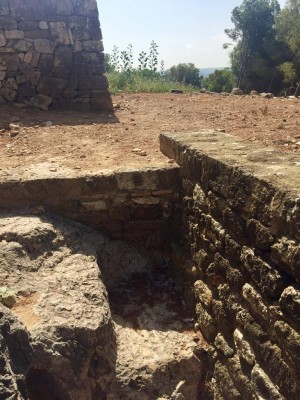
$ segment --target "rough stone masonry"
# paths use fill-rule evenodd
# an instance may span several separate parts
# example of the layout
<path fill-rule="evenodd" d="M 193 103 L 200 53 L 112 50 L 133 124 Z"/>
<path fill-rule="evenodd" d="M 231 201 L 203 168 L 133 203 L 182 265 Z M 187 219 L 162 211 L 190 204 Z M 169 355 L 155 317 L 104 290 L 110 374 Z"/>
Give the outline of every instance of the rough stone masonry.
<path fill-rule="evenodd" d="M 300 386 L 300 159 L 297 154 L 262 147 L 213 130 L 204 129 L 197 132 L 165 133 L 160 135 L 161 151 L 179 164 L 162 169 L 100 171 L 97 175 L 65 169 L 52 174 L 47 163 L 36 164 L 31 171 L 12 171 L 0 184 L 0 375 L 0 399 L 16 398 L 19 393 L 23 400 L 163 400 L 298 400 Z M 168 282 L 167 273 L 172 273 L 182 288 L 169 296 L 162 290 L 163 286 L 142 286 L 141 282 L 154 284 L 153 264 L 165 273 L 161 282 Z M 194 320 L 188 309 L 181 314 L 165 307 L 174 300 L 194 306 Z M 143 296 L 133 289 L 133 273 L 144 271 L 137 283 Z M 140 312 L 134 304 L 145 304 L 149 304 Z M 70 219 L 66 221 L 52 213 L 60 214 Z M 76 220 L 88 226 L 69 221 Z"/>
<path fill-rule="evenodd" d="M 108 89 L 108 83 L 105 73 L 103 45 L 96 0 L 0 0 L 0 104 L 14 102 L 28 104 L 39 108 L 46 109 L 50 106 L 54 108 L 64 108 L 86 110 L 111 110 L 112 105 Z"/>
<path fill-rule="evenodd" d="M 179 238 L 173 241 L 173 258 L 174 270 L 183 282 L 186 298 L 194 305 L 197 319 L 194 329 L 199 329 L 209 344 L 206 367 L 210 372 L 210 387 L 213 391 L 213 400 L 298 400 L 300 387 L 300 276 L 299 272 L 300 262 L 300 160 L 298 155 L 280 152 L 238 140 L 230 135 L 205 129 L 198 132 L 166 133 L 160 136 L 162 152 L 177 161 L 181 168 L 181 211 L 177 210 L 178 221 L 173 229 Z M 204 388 L 199 395 L 201 399 L 208 399 Z"/>

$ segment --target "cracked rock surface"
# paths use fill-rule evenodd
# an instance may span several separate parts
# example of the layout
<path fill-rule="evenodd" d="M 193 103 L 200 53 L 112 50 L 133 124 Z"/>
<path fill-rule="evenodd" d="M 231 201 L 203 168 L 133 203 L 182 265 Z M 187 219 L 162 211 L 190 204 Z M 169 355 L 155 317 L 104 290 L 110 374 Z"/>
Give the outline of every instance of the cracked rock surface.
<path fill-rule="evenodd" d="M 160 288 L 153 276 L 149 264 L 137 251 L 123 242 L 113 241 L 85 226 L 51 215 L 5 215 L 0 219 L 0 283 L 2 298 L 0 313 L 0 351 L 1 357 L 0 370 L 1 374 L 0 399 L 62 400 L 173 399 L 197 399 L 197 387 L 201 378 L 202 368 L 201 362 L 194 354 L 196 344 L 192 337 L 191 328 L 183 325 L 175 300 L 180 294 Z M 152 288 L 145 286 L 147 296 L 143 301 L 131 286 L 129 278 L 133 274 L 139 274 L 145 284 L 148 278 Z M 106 286 L 112 295 L 109 302 Z M 128 295 L 126 300 L 123 296 L 124 290 Z"/>

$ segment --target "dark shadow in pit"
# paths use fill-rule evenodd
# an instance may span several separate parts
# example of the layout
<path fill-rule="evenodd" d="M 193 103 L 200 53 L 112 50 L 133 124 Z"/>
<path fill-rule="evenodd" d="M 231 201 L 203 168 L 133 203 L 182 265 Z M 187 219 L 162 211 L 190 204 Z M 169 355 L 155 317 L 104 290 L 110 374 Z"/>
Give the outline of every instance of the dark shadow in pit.
<path fill-rule="evenodd" d="M 114 124 L 119 123 L 119 120 L 113 112 L 99 111 L 63 110 L 53 110 L 43 111 L 32 107 L 28 107 L 21 109 L 16 108 L 10 105 L 0 105 L 0 129 L 7 129 L 10 123 L 12 123 L 12 118 L 21 125 L 26 127 L 45 126 L 47 121 L 51 121 L 53 126 L 73 126 L 82 125 L 105 124 Z"/>
<path fill-rule="evenodd" d="M 60 217 L 53 213 L 46 213 L 38 216 L 42 222 L 48 223 L 50 218 L 56 231 L 60 233 L 65 239 L 66 243 L 73 252 L 90 256 L 97 250 L 97 260 L 104 284 L 108 292 L 109 304 L 112 314 L 113 321 L 124 327 L 130 327 L 136 330 L 153 330 L 167 332 L 171 330 L 179 332 L 193 332 L 194 322 L 194 312 L 185 302 L 182 289 L 177 286 L 170 272 L 171 268 L 167 265 L 154 265 L 140 254 L 135 248 L 122 241 L 110 240 L 104 235 L 85 225 Z M 48 235 L 43 237 L 44 242 L 31 248 L 24 237 L 17 239 L 28 252 L 28 257 L 34 259 L 46 252 L 52 253 L 57 246 L 51 242 L 55 239 L 51 230 Z M 15 215 L 24 216 L 28 215 L 28 210 L 12 214 Z M 0 217 L 8 217 L 11 213 L 3 213 Z"/>
<path fill-rule="evenodd" d="M 183 293 L 176 285 L 169 273 L 169 268 L 166 264 L 164 267 L 154 267 L 146 272 L 135 273 L 119 282 L 109 290 L 108 295 L 113 320 L 118 324 L 124 327 L 129 327 L 138 330 L 151 330 L 167 332 L 171 330 L 183 333 L 192 332 L 194 323 L 193 314 L 192 310 L 189 310 L 183 298 Z"/>
<path fill-rule="evenodd" d="M 61 396 L 57 391 L 57 385 L 54 377 L 50 373 L 45 370 L 39 369 L 29 369 L 26 380 L 26 385 L 28 390 L 29 400 L 68 400 L 69 396 L 65 393 Z"/>

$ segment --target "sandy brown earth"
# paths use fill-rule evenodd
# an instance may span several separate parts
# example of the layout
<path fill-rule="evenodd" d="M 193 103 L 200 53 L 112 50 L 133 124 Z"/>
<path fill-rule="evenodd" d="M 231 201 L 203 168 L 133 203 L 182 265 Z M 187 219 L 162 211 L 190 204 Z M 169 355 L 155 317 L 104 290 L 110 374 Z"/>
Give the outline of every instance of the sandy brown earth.
<path fill-rule="evenodd" d="M 300 99 L 284 99 L 280 98 L 266 99 L 256 96 L 226 96 L 214 94 L 121 94 L 113 97 L 115 112 L 110 114 L 62 111 L 42 111 L 34 109 L 0 106 L 0 176 L 9 175 L 9 171 L 25 170 L 37 164 L 46 163 L 51 171 L 55 172 L 58 167 L 93 172 L 105 169 L 168 165 L 168 160 L 160 153 L 158 137 L 161 132 L 174 132 L 195 131 L 205 128 L 213 128 L 265 146 L 275 146 L 284 151 L 300 152 Z M 10 123 L 21 126 L 13 134 L 8 128 Z"/>

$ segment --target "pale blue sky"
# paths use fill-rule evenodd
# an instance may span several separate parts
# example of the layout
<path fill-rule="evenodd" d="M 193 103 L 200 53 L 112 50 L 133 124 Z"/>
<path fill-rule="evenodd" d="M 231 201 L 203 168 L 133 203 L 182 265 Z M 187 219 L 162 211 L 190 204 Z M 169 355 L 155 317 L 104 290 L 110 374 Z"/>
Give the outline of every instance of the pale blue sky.
<path fill-rule="evenodd" d="M 167 68 L 179 63 L 192 62 L 199 68 L 212 67 L 224 67 L 229 66 L 228 51 L 222 49 L 222 44 L 228 40 L 223 29 L 231 27 L 231 12 L 234 7 L 241 4 L 243 0 L 118 0 L 97 0 L 104 41 L 105 52 L 110 53 L 115 44 L 123 51 L 130 42 L 133 46 L 135 58 L 141 50 L 147 51 L 152 40 L 159 45 L 159 60 L 163 59 Z M 280 0 L 281 7 L 285 4 L 285 0 Z"/>

